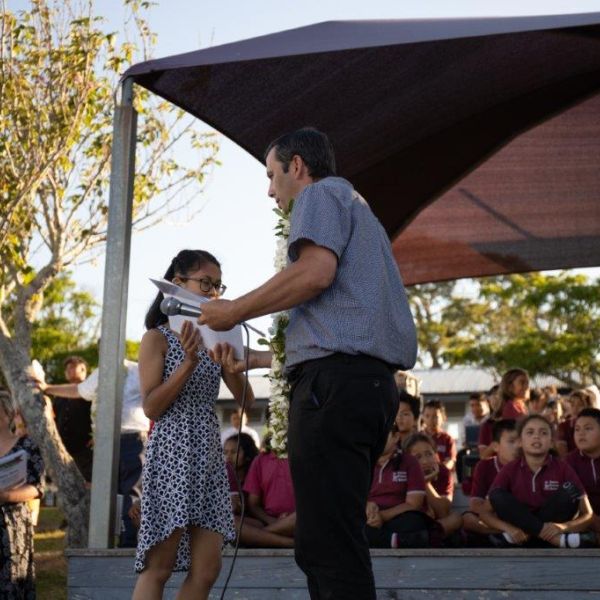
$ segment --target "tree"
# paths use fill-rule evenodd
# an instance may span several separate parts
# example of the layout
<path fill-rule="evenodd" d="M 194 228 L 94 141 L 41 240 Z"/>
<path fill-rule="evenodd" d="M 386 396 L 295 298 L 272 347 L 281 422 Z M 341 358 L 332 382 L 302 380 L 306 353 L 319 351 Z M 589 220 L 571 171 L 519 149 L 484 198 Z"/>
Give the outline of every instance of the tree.
<path fill-rule="evenodd" d="M 416 308 L 420 339 L 434 341 L 421 347 L 428 353 L 433 347 L 439 365 L 450 366 L 467 364 L 492 368 L 498 374 L 514 366 L 525 368 L 532 375 L 552 375 L 574 387 L 600 383 L 600 280 L 590 280 L 584 275 L 563 272 L 557 275 L 535 273 L 486 278 L 471 283 L 471 294 L 460 293 L 455 286 L 448 292 L 448 284 L 428 284 L 423 291 L 417 285 L 410 295 L 413 308 L 416 297 L 420 303 L 424 296 L 431 307 L 422 320 Z"/>
<path fill-rule="evenodd" d="M 86 545 L 88 499 L 82 478 L 61 443 L 48 407 L 30 389 L 26 373 L 36 335 L 42 334 L 35 325 L 42 313 L 44 295 L 53 281 L 69 267 L 101 251 L 106 236 L 109 167 L 111 147 L 113 97 L 120 73 L 136 59 L 147 58 L 155 40 L 142 16 L 149 3 L 138 0 L 124 0 L 128 14 L 122 37 L 106 30 L 102 19 L 95 14 L 92 0 L 31 0 L 30 9 L 14 14 L 1 0 L 3 11 L 0 26 L 0 233 L 0 366 L 14 399 L 27 420 L 30 435 L 40 447 L 48 469 L 59 488 L 59 501 L 69 522 L 68 543 L 75 548 Z M 182 112 L 138 88 L 135 103 L 139 118 L 136 184 L 134 188 L 134 224 L 138 228 L 151 226 L 174 212 L 187 208 L 216 161 L 218 143 L 215 134 L 196 131 Z M 185 164 L 173 153 L 179 143 L 195 149 L 194 164 Z M 3 309 L 10 297 L 10 310 Z"/>

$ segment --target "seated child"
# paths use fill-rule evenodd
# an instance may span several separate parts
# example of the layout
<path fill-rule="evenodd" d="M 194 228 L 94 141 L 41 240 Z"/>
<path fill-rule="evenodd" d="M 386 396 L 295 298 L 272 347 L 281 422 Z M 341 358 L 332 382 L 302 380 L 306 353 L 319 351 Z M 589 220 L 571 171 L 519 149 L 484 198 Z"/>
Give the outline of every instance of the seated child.
<path fill-rule="evenodd" d="M 444 432 L 442 428 L 446 420 L 446 414 L 444 406 L 440 401 L 432 400 L 425 404 L 422 417 L 424 425 L 423 431 L 434 441 L 436 450 L 442 463 L 452 472 L 455 466 L 457 453 L 455 440 L 448 433 Z"/>
<path fill-rule="evenodd" d="M 242 488 L 251 465 L 253 461 L 259 453 L 255 443 L 253 437 L 246 433 L 242 433 L 238 436 L 237 434 L 227 438 L 223 445 L 224 457 L 227 464 L 231 465 L 235 474 L 235 478 Z M 238 447 L 238 438 L 239 440 L 239 450 Z"/>
<path fill-rule="evenodd" d="M 550 453 L 553 441 L 550 423 L 542 415 L 530 415 L 519 422 L 518 431 L 522 456 L 504 466 L 493 482 L 486 502 L 481 505 L 479 513 L 481 519 L 488 527 L 504 532 L 490 535 L 490 541 L 497 546 L 523 545 L 527 542 L 549 544 L 556 547 L 571 548 L 595 545 L 595 533 L 582 533 L 591 526 L 592 512 L 588 498 L 578 477 L 570 466 Z"/>
<path fill-rule="evenodd" d="M 420 413 L 421 398 L 412 396 L 403 390 L 399 390 L 399 406 L 395 421 L 399 434 L 398 448 L 401 448 L 404 440 L 417 431 L 417 425 Z"/>
<path fill-rule="evenodd" d="M 227 460 L 226 465 L 229 478 L 234 518 L 241 545 L 249 547 L 277 547 L 290 548 L 294 546 L 293 533 L 295 522 L 295 506 L 290 473 L 287 459 L 279 459 L 273 453 L 260 454 L 251 462 L 243 482 L 243 490 L 241 494 L 238 484 L 240 477 L 239 470 L 237 476 L 232 464 Z M 225 444 L 226 457 L 231 457 L 226 448 L 229 440 Z M 244 514 L 242 520 L 242 499 L 244 503 Z M 245 453 L 240 442 L 240 454 Z M 264 443 L 268 448 L 268 439 Z"/>
<path fill-rule="evenodd" d="M 594 399 L 588 391 L 582 389 L 573 391 L 569 396 L 567 402 L 569 409 L 569 416 L 558 425 L 556 447 L 560 456 L 564 457 L 576 448 L 574 440 L 574 429 L 576 418 L 583 409 L 593 407 Z"/>
<path fill-rule="evenodd" d="M 430 524 L 421 510 L 425 494 L 425 483 L 421 469 L 417 461 L 397 448 L 400 434 L 395 423 L 389 434 L 385 448 L 375 467 L 366 509 L 367 519 L 366 532 L 370 547 L 380 548 L 401 547 L 423 547 L 428 545 L 429 540 L 428 529 Z"/>
<path fill-rule="evenodd" d="M 289 537 L 293 537 L 295 526 L 295 502 L 293 486 L 287 458 L 279 458 L 272 452 L 258 454 L 251 465 L 243 487 L 244 492 L 248 493 L 248 514 L 263 523 L 265 530 Z"/>
<path fill-rule="evenodd" d="M 487 395 L 488 403 L 490 407 L 490 411 L 488 415 L 480 425 L 478 444 L 478 451 L 481 459 L 489 458 L 494 455 L 494 450 L 492 444 L 493 438 L 492 431 L 494 423 L 501 418 L 503 407 L 502 399 L 500 393 L 499 385 L 495 384 L 488 392 Z"/>
<path fill-rule="evenodd" d="M 407 439 L 405 443 L 405 451 L 417 459 L 424 475 L 426 496 L 423 511 L 436 521 L 442 533 L 442 539 L 447 539 L 462 527 L 462 517 L 457 513 L 451 511 L 453 492 L 453 481 L 451 472 L 441 462 L 436 450 L 435 442 L 425 433 L 419 432 Z"/>
<path fill-rule="evenodd" d="M 527 371 L 518 368 L 514 368 L 504 373 L 501 380 L 499 390 L 502 406 L 501 418 L 519 420 L 526 417 L 528 413 L 526 402 L 529 394 L 529 377 Z"/>
<path fill-rule="evenodd" d="M 492 445 L 496 456 L 479 461 L 474 469 L 469 504 L 469 510 L 463 514 L 463 528 L 468 532 L 486 536 L 493 533 L 501 533 L 497 530 L 489 527 L 480 520 L 479 515 L 480 509 L 487 497 L 490 488 L 496 476 L 505 465 L 517 458 L 518 454 L 518 441 L 516 429 L 516 421 L 512 419 L 502 419 L 494 422 Z"/>
<path fill-rule="evenodd" d="M 600 410 L 593 408 L 584 408 L 579 414 L 575 422 L 574 434 L 575 450 L 568 455 L 565 460 L 574 470 L 581 481 L 588 496 L 593 512 L 592 529 L 600 534 Z"/>

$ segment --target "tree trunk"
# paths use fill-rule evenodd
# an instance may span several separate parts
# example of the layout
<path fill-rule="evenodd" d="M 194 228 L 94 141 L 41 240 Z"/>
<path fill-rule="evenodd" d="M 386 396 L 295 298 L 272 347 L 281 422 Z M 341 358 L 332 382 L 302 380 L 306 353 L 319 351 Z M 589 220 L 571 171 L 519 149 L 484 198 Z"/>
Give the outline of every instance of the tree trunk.
<path fill-rule="evenodd" d="M 58 488 L 57 498 L 59 506 L 63 512 L 68 523 L 67 536 L 67 546 L 74 548 L 87 547 L 89 515 L 89 493 L 86 489 L 84 479 L 72 458 L 65 449 L 55 424 L 50 401 L 41 394 L 33 392 L 28 382 L 27 369 L 30 364 L 27 350 L 19 347 L 14 341 L 0 335 L 0 365 L 12 394 L 15 404 L 19 409 L 26 423 L 28 434 L 39 447 L 48 473 Z"/>

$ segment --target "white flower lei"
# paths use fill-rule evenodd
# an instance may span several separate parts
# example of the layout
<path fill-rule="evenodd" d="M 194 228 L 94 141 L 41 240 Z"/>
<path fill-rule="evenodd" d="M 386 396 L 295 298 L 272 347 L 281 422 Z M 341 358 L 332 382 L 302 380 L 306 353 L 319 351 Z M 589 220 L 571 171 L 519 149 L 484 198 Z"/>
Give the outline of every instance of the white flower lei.
<path fill-rule="evenodd" d="M 267 429 L 270 438 L 272 451 L 278 457 L 283 458 L 287 456 L 287 444 L 289 397 L 290 387 L 284 374 L 285 356 L 285 331 L 289 321 L 289 316 L 287 310 L 273 315 L 273 321 L 269 331 L 270 341 L 259 339 L 259 343 L 268 344 L 272 351 L 272 360 L 270 372 L 268 376 L 270 381 L 269 418 Z M 275 229 L 277 238 L 277 243 L 274 264 L 277 273 L 287 267 L 287 242 L 290 231 L 290 216 L 293 203 L 291 201 L 287 211 L 274 210 L 279 217 L 279 221 Z"/>

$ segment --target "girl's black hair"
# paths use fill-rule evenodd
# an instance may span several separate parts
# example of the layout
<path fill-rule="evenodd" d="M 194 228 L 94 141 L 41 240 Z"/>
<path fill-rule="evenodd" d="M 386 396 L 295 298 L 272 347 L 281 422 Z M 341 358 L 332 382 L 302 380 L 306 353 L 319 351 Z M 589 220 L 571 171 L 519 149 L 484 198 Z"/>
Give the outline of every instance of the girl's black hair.
<path fill-rule="evenodd" d="M 429 435 L 422 431 L 420 431 L 410 435 L 404 442 L 403 445 L 403 450 L 408 453 L 412 447 L 416 444 L 420 442 L 426 443 L 430 445 L 434 452 L 437 452 L 436 445 L 432 438 Z"/>
<path fill-rule="evenodd" d="M 239 445 L 244 454 L 244 465 L 243 463 L 244 476 L 247 474 L 251 464 L 255 457 L 259 454 L 259 450 L 256 445 L 253 438 L 248 434 L 243 432 L 232 436 L 225 441 L 232 441 L 237 444 L 239 437 Z"/>
<path fill-rule="evenodd" d="M 221 266 L 219 262 L 213 255 L 206 251 L 202 250 L 182 250 L 173 259 L 164 276 L 165 280 L 172 281 L 175 276 L 184 276 L 203 267 L 206 263 L 211 263 L 220 268 Z M 168 322 L 168 317 L 161 312 L 160 305 L 164 297 L 163 293 L 159 292 L 154 300 L 147 313 L 145 319 L 145 326 L 148 331 Z"/>

